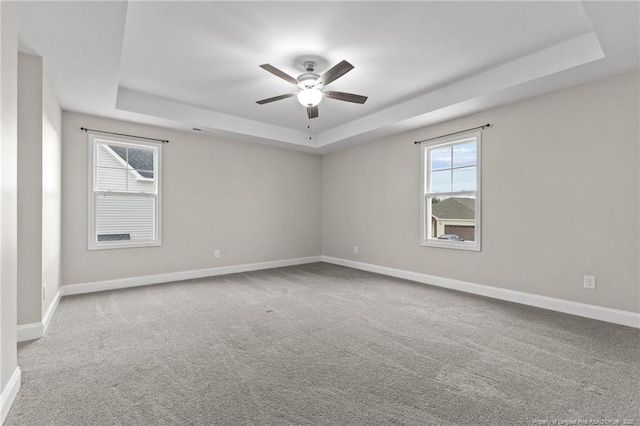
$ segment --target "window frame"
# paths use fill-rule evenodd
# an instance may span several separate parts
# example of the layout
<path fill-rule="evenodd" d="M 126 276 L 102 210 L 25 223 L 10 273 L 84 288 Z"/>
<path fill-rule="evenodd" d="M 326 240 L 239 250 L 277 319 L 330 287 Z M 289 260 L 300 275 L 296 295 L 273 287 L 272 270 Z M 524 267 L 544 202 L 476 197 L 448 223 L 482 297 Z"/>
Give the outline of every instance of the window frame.
<path fill-rule="evenodd" d="M 154 247 L 161 246 L 162 200 L 162 144 L 150 142 L 131 137 L 116 137 L 93 133 L 88 133 L 88 225 L 87 246 L 88 250 L 118 249 L 127 248 Z M 111 190 L 107 191 L 97 189 L 97 169 L 98 143 L 106 143 L 110 145 L 118 145 L 130 148 L 142 147 L 146 149 L 153 148 L 155 153 L 154 175 L 155 179 L 155 192 L 137 192 Z M 119 196 L 142 197 L 155 197 L 155 239 L 148 241 L 115 240 L 107 241 L 98 241 L 96 213 L 97 196 Z M 149 180 L 151 179 L 142 177 L 140 174 L 141 180 Z M 137 175 L 139 174 L 134 168 L 133 172 Z M 121 161 L 117 156 L 116 160 Z"/>
<path fill-rule="evenodd" d="M 481 251 L 481 161 L 482 131 L 474 131 L 453 136 L 440 138 L 421 145 L 421 220 L 420 235 L 421 246 L 473 251 Z M 474 140 L 476 144 L 476 191 L 454 191 L 443 193 L 429 192 L 431 165 L 429 159 L 429 155 L 432 150 L 444 147 L 467 143 Z M 440 240 L 431 237 L 431 209 L 430 196 L 455 197 L 454 196 L 475 195 L 475 241 L 462 241 Z"/>

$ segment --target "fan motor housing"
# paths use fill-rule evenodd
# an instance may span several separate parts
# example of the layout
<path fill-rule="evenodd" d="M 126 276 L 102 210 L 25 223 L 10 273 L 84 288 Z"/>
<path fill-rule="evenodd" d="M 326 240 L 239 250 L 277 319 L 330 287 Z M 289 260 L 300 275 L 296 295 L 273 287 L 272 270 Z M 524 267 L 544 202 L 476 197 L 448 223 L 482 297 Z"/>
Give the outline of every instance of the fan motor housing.
<path fill-rule="evenodd" d="M 316 81 L 321 77 L 317 74 L 309 72 L 305 73 L 304 73 L 297 77 L 298 82 L 298 87 L 302 89 L 311 88 L 316 86 Z"/>

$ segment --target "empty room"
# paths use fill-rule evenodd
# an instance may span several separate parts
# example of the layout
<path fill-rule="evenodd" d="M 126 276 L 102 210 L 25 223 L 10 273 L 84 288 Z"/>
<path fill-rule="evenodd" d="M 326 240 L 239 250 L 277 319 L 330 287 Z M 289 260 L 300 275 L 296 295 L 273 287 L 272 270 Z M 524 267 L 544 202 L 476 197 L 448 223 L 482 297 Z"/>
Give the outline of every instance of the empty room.
<path fill-rule="evenodd" d="M 0 1 L 0 425 L 640 425 L 640 1 L 549 1 L 545 2 L 329 1 Z"/>

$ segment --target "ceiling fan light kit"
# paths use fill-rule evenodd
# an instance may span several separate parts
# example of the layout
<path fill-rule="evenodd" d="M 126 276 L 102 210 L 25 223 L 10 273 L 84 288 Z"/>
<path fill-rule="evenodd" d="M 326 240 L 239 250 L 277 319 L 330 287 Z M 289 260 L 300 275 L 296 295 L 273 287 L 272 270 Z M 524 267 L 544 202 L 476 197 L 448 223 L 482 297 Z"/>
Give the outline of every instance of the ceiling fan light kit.
<path fill-rule="evenodd" d="M 317 65 L 314 61 L 308 61 L 304 63 L 305 73 L 301 74 L 297 79 L 269 64 L 260 65 L 260 67 L 290 83 L 295 85 L 300 90 L 296 93 L 292 93 L 273 97 L 257 101 L 258 104 L 262 105 L 291 97 L 296 95 L 298 100 L 301 105 L 307 108 L 307 114 L 310 119 L 318 117 L 318 110 L 317 106 L 321 101 L 324 96 L 338 100 L 362 104 L 367 100 L 366 96 L 359 95 L 348 93 L 331 91 L 325 92 L 324 87 L 342 76 L 354 68 L 349 62 L 343 60 L 332 68 L 327 71 L 321 76 L 314 72 Z"/>
<path fill-rule="evenodd" d="M 297 95 L 297 98 L 301 105 L 306 107 L 310 107 L 317 106 L 321 102 L 323 95 L 320 89 L 313 88 L 309 88 L 300 91 Z"/>

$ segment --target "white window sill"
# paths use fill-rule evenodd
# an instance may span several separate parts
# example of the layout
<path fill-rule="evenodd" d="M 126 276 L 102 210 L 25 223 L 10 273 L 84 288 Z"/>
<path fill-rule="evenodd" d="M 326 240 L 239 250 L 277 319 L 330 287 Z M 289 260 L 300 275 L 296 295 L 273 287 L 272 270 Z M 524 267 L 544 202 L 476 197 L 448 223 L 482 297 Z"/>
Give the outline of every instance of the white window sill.
<path fill-rule="evenodd" d="M 126 244 L 119 241 L 112 243 L 97 243 L 88 245 L 88 250 L 93 250 L 116 249 L 134 248 L 149 247 L 154 247 L 161 246 L 161 241 L 147 242 L 138 242 Z"/>
<path fill-rule="evenodd" d="M 479 242 L 463 241 L 454 241 L 431 239 L 422 242 L 421 246 L 428 247 L 432 247 L 450 249 L 472 251 L 481 251 L 480 244 Z"/>

